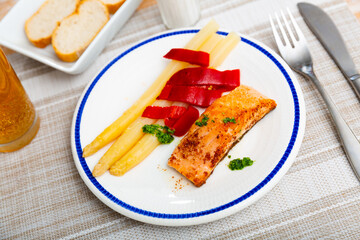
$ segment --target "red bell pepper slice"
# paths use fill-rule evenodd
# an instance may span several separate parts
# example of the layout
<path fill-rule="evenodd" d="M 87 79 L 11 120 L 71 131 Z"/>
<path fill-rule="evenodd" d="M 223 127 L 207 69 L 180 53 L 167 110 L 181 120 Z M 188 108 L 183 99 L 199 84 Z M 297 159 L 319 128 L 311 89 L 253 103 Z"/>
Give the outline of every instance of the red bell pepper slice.
<path fill-rule="evenodd" d="M 170 128 L 175 130 L 174 135 L 179 137 L 184 135 L 189 129 L 192 125 L 199 117 L 199 111 L 195 108 L 191 106 L 187 108 L 180 106 L 161 107 L 157 106 L 149 106 L 143 111 L 142 117 L 145 117 L 155 119 L 164 119 L 164 124 Z"/>
<path fill-rule="evenodd" d="M 180 106 L 158 107 L 160 106 L 148 106 L 144 111 L 142 114 L 142 117 L 145 117 L 153 119 L 168 119 L 166 118 L 173 119 L 177 119 L 186 112 L 187 108 Z"/>
<path fill-rule="evenodd" d="M 181 70 L 177 72 L 171 77 L 167 83 L 167 85 L 176 85 L 199 86 L 213 86 L 213 89 L 224 89 L 229 91 L 234 89 L 240 85 L 240 70 L 238 69 L 233 70 L 219 71 L 215 69 L 208 68 L 202 67 L 197 67 L 193 68 L 186 68 Z"/>
<path fill-rule="evenodd" d="M 165 119 L 164 117 L 164 121 L 165 125 L 170 127 L 171 129 L 176 122 L 187 110 L 187 108 L 179 106 L 172 106 L 170 107 L 171 109 L 170 113 Z"/>
<path fill-rule="evenodd" d="M 167 108 L 156 106 L 148 106 L 144 111 L 142 114 L 142 118 L 143 117 L 154 119 L 161 119 L 165 118 L 168 114 L 168 111 L 164 109 L 166 109 Z"/>
<path fill-rule="evenodd" d="M 178 101 L 188 103 L 196 106 L 203 107 L 207 107 L 211 105 L 213 101 L 220 97 L 225 90 L 210 90 L 206 88 L 193 86 L 180 86 L 166 85 L 161 93 L 158 98 L 159 99 L 167 100 L 172 101 Z"/>
<path fill-rule="evenodd" d="M 199 117 L 199 110 L 191 106 L 189 106 L 187 110 L 175 123 L 175 124 L 170 127 L 169 125 L 169 127 L 175 130 L 174 135 L 178 137 L 185 135 L 188 131 L 192 125 Z"/>
<path fill-rule="evenodd" d="M 191 64 L 199 65 L 205 67 L 209 66 L 209 62 L 210 58 L 209 53 L 201 51 L 197 51 L 186 49 L 177 48 L 173 48 L 163 57 L 166 58 L 190 63 Z"/>
<path fill-rule="evenodd" d="M 174 125 L 178 119 L 172 118 L 165 118 L 164 120 L 164 124 L 170 128 L 172 129 Z"/>

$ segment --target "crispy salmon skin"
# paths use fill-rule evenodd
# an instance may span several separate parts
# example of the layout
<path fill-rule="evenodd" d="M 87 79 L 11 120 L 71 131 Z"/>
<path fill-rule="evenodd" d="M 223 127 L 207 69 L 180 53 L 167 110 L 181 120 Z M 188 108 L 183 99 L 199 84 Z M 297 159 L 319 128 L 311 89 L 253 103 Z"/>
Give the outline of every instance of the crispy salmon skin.
<path fill-rule="evenodd" d="M 251 87 L 241 85 L 229 93 L 214 101 L 205 111 L 190 129 L 173 152 L 168 162 L 169 166 L 174 168 L 192 182 L 198 187 L 204 184 L 217 165 L 224 157 L 231 148 L 253 125 L 264 117 L 268 113 L 276 107 L 276 102 L 266 97 Z"/>

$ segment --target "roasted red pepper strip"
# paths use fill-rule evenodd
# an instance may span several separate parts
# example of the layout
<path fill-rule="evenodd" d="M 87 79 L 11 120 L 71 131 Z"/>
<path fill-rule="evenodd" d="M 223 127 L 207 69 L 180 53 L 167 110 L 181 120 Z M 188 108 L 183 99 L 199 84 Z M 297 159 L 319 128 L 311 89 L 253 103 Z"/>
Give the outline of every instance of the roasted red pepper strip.
<path fill-rule="evenodd" d="M 158 98 L 159 99 L 167 100 L 172 101 L 178 101 L 188 103 L 196 106 L 203 107 L 208 107 L 215 100 L 220 97 L 225 90 L 209 90 L 205 88 L 201 87 L 189 86 L 180 86 L 166 85 L 161 93 Z"/>
<path fill-rule="evenodd" d="M 149 106 L 143 111 L 142 117 L 145 117 L 155 119 L 164 119 L 165 125 L 172 129 L 176 130 L 175 131 L 174 135 L 179 137 L 183 135 L 188 131 L 191 126 L 199 117 L 199 111 L 195 108 L 191 106 L 187 108 L 180 106 L 161 107 L 157 106 Z"/>
<path fill-rule="evenodd" d="M 173 48 L 163 57 L 166 58 L 181 61 L 190 63 L 191 64 L 199 65 L 205 67 L 209 66 L 209 61 L 210 57 L 208 53 L 201 51 L 197 51 L 186 49 L 177 48 Z"/>
<path fill-rule="evenodd" d="M 164 124 L 170 128 L 172 129 L 174 125 L 178 119 L 172 118 L 165 118 L 164 120 Z"/>
<path fill-rule="evenodd" d="M 167 108 L 163 107 L 155 106 L 148 106 L 144 111 L 142 114 L 142 117 L 150 118 L 155 119 L 163 119 L 168 116 L 168 113 Z"/>
<path fill-rule="evenodd" d="M 174 135 L 179 137 L 185 135 L 188 131 L 192 125 L 199 117 L 199 111 L 195 108 L 191 106 L 189 106 L 187 110 L 176 122 L 173 126 L 169 127 L 175 130 Z"/>
<path fill-rule="evenodd" d="M 158 107 L 160 106 L 148 106 L 144 111 L 142 115 L 142 117 L 145 117 L 153 119 L 165 119 L 169 118 L 170 119 L 177 119 L 187 111 L 187 108 L 180 106 Z"/>
<path fill-rule="evenodd" d="M 199 86 L 211 86 L 215 89 L 224 89 L 229 91 L 234 89 L 240 85 L 240 70 L 238 69 L 232 70 L 220 71 L 213 69 L 202 67 L 196 67 L 194 68 L 186 68 L 181 70 L 177 72 L 171 77 L 167 83 L 167 85 L 176 85 Z"/>
<path fill-rule="evenodd" d="M 176 122 L 187 110 L 187 108 L 179 106 L 172 106 L 172 109 L 169 115 L 164 120 L 165 125 L 171 128 Z"/>

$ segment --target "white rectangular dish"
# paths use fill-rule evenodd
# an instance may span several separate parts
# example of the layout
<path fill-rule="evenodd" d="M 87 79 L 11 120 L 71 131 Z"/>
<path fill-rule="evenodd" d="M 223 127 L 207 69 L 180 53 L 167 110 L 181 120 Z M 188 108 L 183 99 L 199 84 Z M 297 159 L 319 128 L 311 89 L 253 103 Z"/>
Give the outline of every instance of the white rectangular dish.
<path fill-rule="evenodd" d="M 24 26 L 25 22 L 41 5 L 45 0 L 20 0 L 9 12 L 0 23 L 0 44 L 8 48 L 27 56 L 61 71 L 71 74 L 78 74 L 85 70 L 96 58 L 129 18 L 140 4 L 142 0 L 126 0 L 125 2 L 118 10 L 115 14 L 111 16 L 108 22 L 87 48 L 77 61 L 69 63 L 61 61 L 56 55 L 50 44 L 48 47 L 42 49 L 36 47 L 30 43 L 25 34 Z"/>

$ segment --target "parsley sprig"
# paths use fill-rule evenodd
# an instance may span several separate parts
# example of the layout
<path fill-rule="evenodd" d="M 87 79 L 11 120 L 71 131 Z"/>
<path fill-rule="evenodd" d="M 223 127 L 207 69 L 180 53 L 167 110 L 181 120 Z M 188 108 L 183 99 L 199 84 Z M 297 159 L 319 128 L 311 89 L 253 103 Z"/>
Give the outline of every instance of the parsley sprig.
<path fill-rule="evenodd" d="M 202 119 L 199 121 L 198 119 L 195 123 L 195 125 L 200 126 L 198 127 L 206 126 L 209 119 L 209 117 L 205 114 L 204 114 Z"/>
<path fill-rule="evenodd" d="M 142 131 L 145 133 L 153 134 L 157 137 L 158 141 L 162 144 L 167 144 L 171 143 L 174 139 L 174 137 L 170 134 L 174 134 L 174 130 L 166 126 L 162 126 L 158 124 L 150 124 L 152 125 L 147 124 L 142 127 Z"/>
<path fill-rule="evenodd" d="M 228 123 L 236 123 L 236 121 L 234 117 L 232 118 L 227 117 L 222 120 L 225 124 Z"/>
<path fill-rule="evenodd" d="M 244 157 L 243 159 L 238 158 L 231 161 L 230 162 L 228 166 L 231 170 L 241 170 L 246 167 L 252 165 L 254 161 L 252 160 L 248 157 Z"/>

